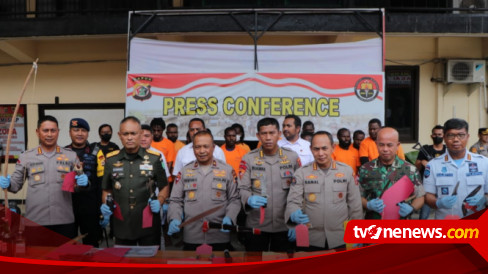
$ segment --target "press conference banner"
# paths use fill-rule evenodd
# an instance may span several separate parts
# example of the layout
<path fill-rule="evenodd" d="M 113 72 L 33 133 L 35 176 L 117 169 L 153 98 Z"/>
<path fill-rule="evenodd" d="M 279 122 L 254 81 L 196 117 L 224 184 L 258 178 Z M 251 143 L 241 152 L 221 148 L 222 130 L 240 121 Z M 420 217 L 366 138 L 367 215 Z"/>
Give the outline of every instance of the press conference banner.
<path fill-rule="evenodd" d="M 294 114 L 301 117 L 302 121 L 311 120 L 315 125 L 315 129 L 326 130 L 335 133 L 341 127 L 366 130 L 368 121 L 373 118 L 384 119 L 384 75 L 382 69 L 382 46 L 381 39 L 371 39 L 358 42 L 292 46 L 258 46 L 257 54 L 258 70 L 254 69 L 254 46 L 236 45 L 170 42 L 148 39 L 134 38 L 131 42 L 126 94 L 126 115 L 136 116 L 144 123 L 148 123 L 155 117 L 163 117 L 167 124 L 175 123 L 185 130 L 190 119 L 199 117 L 205 120 L 207 127 L 211 129 L 216 139 L 223 139 L 224 129 L 236 122 L 244 125 L 247 140 L 255 140 L 257 120 L 270 115 L 282 121 L 285 115 Z"/>

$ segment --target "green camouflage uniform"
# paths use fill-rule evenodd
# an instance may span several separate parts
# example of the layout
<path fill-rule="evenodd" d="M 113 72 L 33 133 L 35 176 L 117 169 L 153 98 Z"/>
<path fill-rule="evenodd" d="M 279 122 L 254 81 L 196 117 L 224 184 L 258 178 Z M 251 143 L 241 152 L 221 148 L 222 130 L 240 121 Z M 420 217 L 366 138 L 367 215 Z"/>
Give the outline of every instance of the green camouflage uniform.
<path fill-rule="evenodd" d="M 367 163 L 360 167 L 359 172 L 359 180 L 361 192 L 361 196 L 367 199 L 368 201 L 376 198 L 380 198 L 384 191 L 393 185 L 397 181 L 406 175 L 411 180 L 414 185 L 414 193 L 415 197 L 421 197 L 425 195 L 425 192 L 420 182 L 419 175 L 416 167 L 408 163 L 396 156 L 394 162 L 390 167 L 386 167 L 380 162 L 378 158 Z M 381 219 L 381 215 L 373 211 L 366 210 L 366 214 L 365 219 Z"/>

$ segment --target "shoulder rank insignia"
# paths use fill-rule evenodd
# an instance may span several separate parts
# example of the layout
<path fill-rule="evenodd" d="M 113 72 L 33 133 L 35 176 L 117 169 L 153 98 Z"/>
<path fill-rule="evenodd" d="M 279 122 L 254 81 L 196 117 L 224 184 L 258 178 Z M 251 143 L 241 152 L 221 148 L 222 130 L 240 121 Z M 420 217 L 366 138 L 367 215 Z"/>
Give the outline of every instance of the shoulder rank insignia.
<path fill-rule="evenodd" d="M 159 157 L 160 155 L 160 153 L 150 149 L 146 149 L 146 152 L 150 154 L 155 155 Z M 146 159 L 145 157 L 148 155 L 145 155 L 144 158 L 144 159 Z"/>
<path fill-rule="evenodd" d="M 119 154 L 120 152 L 120 150 L 115 150 L 115 151 L 108 153 L 106 157 L 107 159 L 111 157 Z"/>

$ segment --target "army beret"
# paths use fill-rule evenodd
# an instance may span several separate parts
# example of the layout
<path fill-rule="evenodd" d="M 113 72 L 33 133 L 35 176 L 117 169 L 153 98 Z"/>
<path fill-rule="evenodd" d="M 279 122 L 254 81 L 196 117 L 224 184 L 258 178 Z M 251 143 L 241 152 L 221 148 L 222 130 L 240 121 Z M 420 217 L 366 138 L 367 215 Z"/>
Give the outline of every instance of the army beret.
<path fill-rule="evenodd" d="M 488 134 L 488 128 L 479 128 L 478 133 L 479 134 Z"/>
<path fill-rule="evenodd" d="M 88 131 L 90 131 L 90 129 L 89 125 L 87 121 L 81 118 L 74 118 L 72 119 L 71 119 L 69 128 L 83 128 L 87 130 Z"/>

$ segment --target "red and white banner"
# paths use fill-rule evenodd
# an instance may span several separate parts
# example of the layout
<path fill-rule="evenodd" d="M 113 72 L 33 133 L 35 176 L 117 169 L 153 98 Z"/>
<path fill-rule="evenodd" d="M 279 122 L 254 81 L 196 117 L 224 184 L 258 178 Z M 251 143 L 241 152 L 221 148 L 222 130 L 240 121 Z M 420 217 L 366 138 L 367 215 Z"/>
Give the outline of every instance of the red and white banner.
<path fill-rule="evenodd" d="M 255 139 L 257 120 L 267 116 L 272 116 L 279 119 L 289 114 L 301 116 L 302 121 L 310 120 L 315 123 L 316 130 L 327 130 L 333 133 L 342 127 L 367 130 L 367 122 L 373 118 L 384 119 L 384 75 L 382 71 L 381 39 L 374 39 L 351 43 L 290 46 L 258 46 L 258 70 L 254 70 L 254 46 L 168 42 L 138 38 L 134 38 L 131 42 L 126 94 L 126 115 L 133 115 L 141 119 L 142 123 L 149 123 L 153 117 L 163 117 L 167 123 L 175 123 L 185 129 L 189 120 L 195 117 L 203 118 L 218 140 L 223 138 L 224 129 L 233 123 L 239 123 L 244 126 L 248 140 Z"/>

